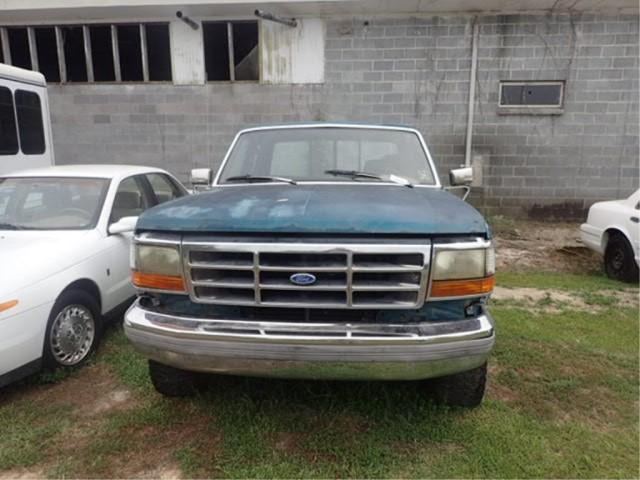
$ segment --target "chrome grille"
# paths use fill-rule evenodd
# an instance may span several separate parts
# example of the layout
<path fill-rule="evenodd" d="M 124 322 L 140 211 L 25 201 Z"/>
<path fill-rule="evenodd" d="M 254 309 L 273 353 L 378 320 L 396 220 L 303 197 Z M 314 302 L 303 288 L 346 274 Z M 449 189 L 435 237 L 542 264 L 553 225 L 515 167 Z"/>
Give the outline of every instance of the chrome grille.
<path fill-rule="evenodd" d="M 190 241 L 182 244 L 185 273 L 191 298 L 194 302 L 227 305 L 318 308 L 374 308 L 378 309 L 419 308 L 425 300 L 431 245 L 312 244 L 308 243 L 211 243 Z M 311 285 L 297 285 L 289 279 L 295 273 L 312 274 L 317 280 Z"/>

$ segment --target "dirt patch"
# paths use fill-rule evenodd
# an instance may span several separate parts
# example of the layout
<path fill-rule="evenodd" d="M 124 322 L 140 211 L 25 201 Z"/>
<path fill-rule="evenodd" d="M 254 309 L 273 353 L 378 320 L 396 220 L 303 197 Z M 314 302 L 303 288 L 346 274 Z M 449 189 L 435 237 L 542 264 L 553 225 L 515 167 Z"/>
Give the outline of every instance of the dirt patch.
<path fill-rule="evenodd" d="M 579 225 L 575 223 L 520 222 L 513 225 L 501 226 L 495 235 L 496 247 L 496 257 L 498 269 L 520 270 L 525 269 L 536 269 L 575 273 L 589 273 L 601 270 L 602 260 L 598 254 L 586 248 L 582 243 L 580 238 Z"/>
<path fill-rule="evenodd" d="M 535 307 L 546 312 L 551 310 L 555 311 L 562 307 L 568 307 L 588 311 L 598 310 L 610 306 L 630 308 L 637 308 L 639 301 L 637 293 L 630 291 L 619 291 L 611 290 L 603 291 L 599 294 L 611 301 L 608 303 L 600 304 L 588 301 L 586 296 L 582 297 L 571 292 L 553 289 L 541 289 L 526 287 L 507 288 L 496 286 L 492 295 L 492 299 L 498 302 L 511 302 L 519 306 L 526 307 Z"/>
<path fill-rule="evenodd" d="M 133 408 L 138 404 L 130 391 L 123 387 L 117 378 L 105 364 L 97 364 L 86 366 L 63 380 L 52 384 L 40 384 L 29 388 L 22 385 L 7 396 L 6 401 L 32 401 L 37 404 L 42 403 L 68 406 L 72 407 L 72 413 L 83 417 L 99 416 L 109 411 Z"/>
<path fill-rule="evenodd" d="M 27 480 L 47 478 L 43 470 L 38 468 L 34 468 L 33 470 L 25 469 L 13 469 L 0 472 L 0 480 Z"/>

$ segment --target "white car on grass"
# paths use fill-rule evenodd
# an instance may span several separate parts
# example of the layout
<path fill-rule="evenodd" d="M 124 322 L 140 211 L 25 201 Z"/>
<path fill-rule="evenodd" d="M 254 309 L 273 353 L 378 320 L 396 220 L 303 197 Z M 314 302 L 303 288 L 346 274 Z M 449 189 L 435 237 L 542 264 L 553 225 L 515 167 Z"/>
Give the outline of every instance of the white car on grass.
<path fill-rule="evenodd" d="M 45 368 L 70 367 L 81 364 L 98 345 L 106 315 L 127 305 L 136 293 L 130 282 L 129 250 L 132 233 L 138 215 L 151 206 L 188 194 L 180 182 L 162 169 L 116 165 L 84 165 L 48 167 L 14 173 L 0 177 L 0 386 Z"/>
<path fill-rule="evenodd" d="M 604 255 L 604 265 L 606 274 L 611 278 L 627 282 L 638 282 L 640 258 L 640 190 L 638 190 L 626 199 L 620 200 L 597 202 L 589 208 L 587 222 L 580 226 L 582 242 L 588 247 Z"/>

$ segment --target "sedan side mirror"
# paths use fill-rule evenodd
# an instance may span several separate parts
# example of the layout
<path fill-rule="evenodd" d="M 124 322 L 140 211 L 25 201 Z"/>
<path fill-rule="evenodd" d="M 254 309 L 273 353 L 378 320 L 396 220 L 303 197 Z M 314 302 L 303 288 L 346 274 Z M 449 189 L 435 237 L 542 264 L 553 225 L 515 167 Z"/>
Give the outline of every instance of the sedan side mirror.
<path fill-rule="evenodd" d="M 464 167 L 462 168 L 454 169 L 450 170 L 449 176 L 451 186 L 455 186 L 468 185 L 473 181 L 473 167 Z"/>
<path fill-rule="evenodd" d="M 118 234 L 132 232 L 134 231 L 138 218 L 137 216 L 127 216 L 129 217 L 124 217 L 108 226 L 108 234 Z"/>
<path fill-rule="evenodd" d="M 192 169 L 190 173 L 190 184 L 195 185 L 207 186 L 211 185 L 212 179 L 212 170 L 209 168 L 198 168 L 196 169 Z"/>

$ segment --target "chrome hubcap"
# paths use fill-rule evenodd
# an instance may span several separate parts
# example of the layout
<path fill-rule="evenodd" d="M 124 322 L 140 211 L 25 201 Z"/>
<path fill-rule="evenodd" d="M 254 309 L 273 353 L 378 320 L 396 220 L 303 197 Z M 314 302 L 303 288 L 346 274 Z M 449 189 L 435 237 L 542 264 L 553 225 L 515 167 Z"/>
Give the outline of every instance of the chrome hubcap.
<path fill-rule="evenodd" d="M 74 365 L 80 362 L 86 357 L 90 350 L 94 340 L 95 334 L 95 325 L 93 317 L 90 311 L 85 307 L 81 305 L 69 305 L 62 310 L 56 317 L 53 323 L 50 338 L 50 344 L 52 353 L 58 363 L 68 366 Z"/>

